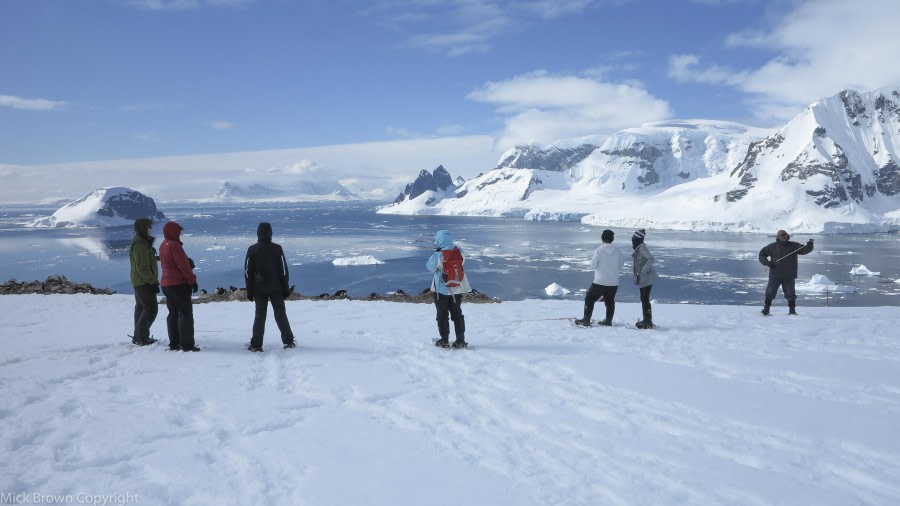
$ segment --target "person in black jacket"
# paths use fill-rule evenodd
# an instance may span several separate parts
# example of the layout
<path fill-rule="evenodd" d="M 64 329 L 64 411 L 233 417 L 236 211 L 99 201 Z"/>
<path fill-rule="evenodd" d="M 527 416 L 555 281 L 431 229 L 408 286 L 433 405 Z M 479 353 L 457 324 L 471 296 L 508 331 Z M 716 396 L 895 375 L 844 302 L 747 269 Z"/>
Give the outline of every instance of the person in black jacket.
<path fill-rule="evenodd" d="M 281 246 L 272 242 L 272 228 L 270 223 L 263 222 L 259 224 L 257 231 L 258 242 L 248 248 L 245 260 L 245 280 L 248 300 L 255 301 L 255 316 L 251 341 L 247 349 L 254 352 L 262 352 L 263 339 L 268 305 L 271 300 L 275 320 L 280 331 L 284 348 L 291 348 L 295 347 L 293 334 L 286 313 L 284 300 L 291 294 L 292 288 L 288 286 L 289 277 L 288 266 Z"/>
<path fill-rule="evenodd" d="M 796 315 L 796 304 L 795 281 L 798 275 L 798 262 L 797 255 L 805 255 L 813 251 L 814 245 L 813 239 L 809 239 L 805 246 L 789 240 L 790 236 L 785 230 L 779 230 L 776 237 L 776 241 L 762 248 L 759 253 L 759 262 L 769 268 L 769 279 L 765 294 L 764 307 L 761 312 L 764 316 L 768 316 L 771 304 L 777 293 L 779 285 L 782 289 L 784 298 L 789 302 L 789 315 Z"/>

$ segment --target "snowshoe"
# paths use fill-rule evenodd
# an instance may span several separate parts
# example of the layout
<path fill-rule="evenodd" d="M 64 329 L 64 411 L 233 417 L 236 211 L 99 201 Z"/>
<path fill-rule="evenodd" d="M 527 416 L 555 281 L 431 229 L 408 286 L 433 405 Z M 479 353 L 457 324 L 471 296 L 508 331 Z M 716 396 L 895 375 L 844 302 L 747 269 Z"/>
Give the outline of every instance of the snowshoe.
<path fill-rule="evenodd" d="M 656 326 L 651 322 L 646 321 L 642 320 L 640 320 L 636 322 L 635 327 L 638 329 L 652 329 Z"/>
<path fill-rule="evenodd" d="M 295 348 L 296 346 L 296 345 L 293 341 L 283 345 L 283 348 L 286 349 Z"/>
<path fill-rule="evenodd" d="M 462 340 L 457 340 L 452 343 L 451 347 L 455 349 L 466 348 L 468 347 L 468 343 L 466 341 Z"/>
<path fill-rule="evenodd" d="M 138 346 L 146 346 L 157 342 L 158 340 L 154 338 L 151 336 L 152 337 L 142 339 L 134 338 L 132 338 L 132 344 Z"/>
<path fill-rule="evenodd" d="M 574 326 L 584 328 L 590 328 L 592 325 L 590 320 L 580 319 L 570 319 L 570 321 Z"/>
<path fill-rule="evenodd" d="M 437 347 L 444 348 L 450 348 L 449 338 L 441 338 L 434 341 L 434 345 Z"/>

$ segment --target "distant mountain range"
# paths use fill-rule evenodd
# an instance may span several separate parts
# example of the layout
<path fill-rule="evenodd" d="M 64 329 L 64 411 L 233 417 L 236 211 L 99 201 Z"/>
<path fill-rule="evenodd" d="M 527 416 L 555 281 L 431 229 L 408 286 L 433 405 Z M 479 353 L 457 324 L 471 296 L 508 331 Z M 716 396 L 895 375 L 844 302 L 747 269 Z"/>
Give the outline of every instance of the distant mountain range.
<path fill-rule="evenodd" d="M 900 91 L 892 87 L 865 93 L 848 90 L 810 105 L 781 129 L 765 130 L 728 122 L 697 120 L 659 122 L 625 130 L 610 136 L 560 142 L 543 149 L 533 146 L 518 147 L 504 154 L 495 168 L 466 182 L 432 188 L 427 179 L 451 180 L 442 166 L 432 174 L 422 171 L 416 181 L 407 186 L 407 191 L 391 205 L 380 208 L 379 213 L 507 216 L 538 220 L 580 220 L 585 223 L 613 227 L 643 227 L 686 230 L 772 231 L 782 228 L 805 233 L 900 231 Z"/>
<path fill-rule="evenodd" d="M 213 201 L 330 201 L 357 200 L 361 198 L 336 181 L 314 181 L 284 176 L 284 180 L 280 186 L 268 186 L 261 184 L 249 184 L 243 185 L 227 181 L 221 185 L 212 198 Z"/>
<path fill-rule="evenodd" d="M 29 226 L 34 227 L 95 227 L 132 226 L 137 218 L 149 218 L 155 221 L 161 221 L 166 219 L 165 215 L 157 209 L 155 201 L 151 198 L 135 190 L 123 187 L 109 187 L 98 189 L 82 198 L 65 205 L 48 217 L 44 217 L 33 221 Z"/>

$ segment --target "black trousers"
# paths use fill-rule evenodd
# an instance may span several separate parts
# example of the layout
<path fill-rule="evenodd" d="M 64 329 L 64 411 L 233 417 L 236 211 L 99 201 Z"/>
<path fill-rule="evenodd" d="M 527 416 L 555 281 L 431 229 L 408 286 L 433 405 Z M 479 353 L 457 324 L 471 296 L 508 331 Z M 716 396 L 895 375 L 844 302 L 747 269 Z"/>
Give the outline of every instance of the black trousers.
<path fill-rule="evenodd" d="M 453 320 L 455 336 L 457 340 L 465 340 L 465 322 L 461 307 L 462 295 L 446 295 L 433 292 L 433 298 L 437 314 L 436 319 L 440 338 L 449 338 L 450 331 L 449 320 Z"/>
<path fill-rule="evenodd" d="M 796 301 L 795 280 L 794 278 L 774 278 L 770 277 L 768 283 L 765 293 L 765 298 L 768 300 L 773 300 L 777 294 L 779 287 L 782 288 L 784 298 L 790 302 Z"/>
<path fill-rule="evenodd" d="M 251 345 L 261 347 L 263 343 L 267 313 L 267 309 L 270 302 L 272 306 L 275 320 L 281 335 L 281 339 L 284 345 L 293 342 L 294 338 L 286 313 L 284 298 L 280 293 L 270 294 L 254 294 L 255 308 L 255 316 L 251 341 Z"/>
<path fill-rule="evenodd" d="M 648 285 L 648 286 L 640 288 L 640 299 L 642 306 L 642 310 L 646 318 L 651 311 L 650 294 L 653 285 Z"/>
<path fill-rule="evenodd" d="M 195 347 L 194 330 L 194 322 L 191 295 L 191 286 L 187 284 L 181 284 L 172 286 L 163 287 L 162 291 L 166 298 L 168 312 L 167 321 L 167 327 L 170 347 L 179 347 L 183 349 L 189 349 Z"/>
<path fill-rule="evenodd" d="M 134 287 L 135 302 L 134 317 L 134 327 L 133 338 L 140 340 L 148 339 L 150 336 L 150 328 L 158 315 L 158 301 L 156 297 L 156 287 L 147 284 Z"/>
<path fill-rule="evenodd" d="M 619 286 L 609 286 L 592 283 L 585 296 L 584 305 L 584 315 L 583 320 L 588 321 L 591 319 L 596 302 L 602 297 L 606 308 L 605 318 L 611 322 L 615 311 L 615 296 Z"/>

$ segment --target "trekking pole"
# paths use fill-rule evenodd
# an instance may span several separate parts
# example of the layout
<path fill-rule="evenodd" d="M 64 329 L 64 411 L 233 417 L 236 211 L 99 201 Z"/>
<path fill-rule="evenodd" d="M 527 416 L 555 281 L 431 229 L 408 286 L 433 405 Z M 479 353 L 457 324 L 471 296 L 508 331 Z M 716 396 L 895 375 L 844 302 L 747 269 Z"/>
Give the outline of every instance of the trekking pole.
<path fill-rule="evenodd" d="M 776 264 L 782 260 L 794 254 L 795 254 L 801 250 L 806 246 L 804 245 L 789 253 L 776 260 L 773 260 L 772 263 L 776 263 Z M 773 267 L 771 266 L 764 266 L 764 269 L 771 268 Z"/>
<path fill-rule="evenodd" d="M 804 247 L 806 247 L 805 245 L 783 256 L 777 260 L 775 260 L 776 263 L 798 252 L 804 248 Z"/>

